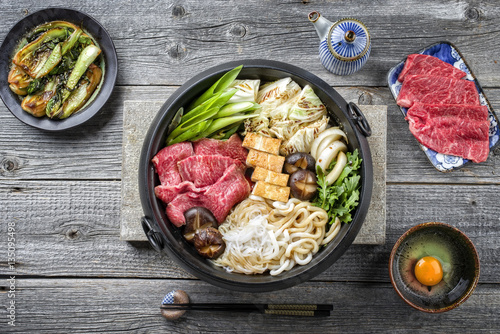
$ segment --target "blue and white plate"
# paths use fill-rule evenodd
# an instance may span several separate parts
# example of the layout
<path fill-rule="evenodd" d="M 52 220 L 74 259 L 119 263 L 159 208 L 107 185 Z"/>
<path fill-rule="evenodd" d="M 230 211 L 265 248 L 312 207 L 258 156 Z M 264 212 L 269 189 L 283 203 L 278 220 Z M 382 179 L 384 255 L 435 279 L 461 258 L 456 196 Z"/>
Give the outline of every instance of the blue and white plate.
<path fill-rule="evenodd" d="M 474 81 L 479 94 L 481 105 L 487 106 L 489 114 L 490 125 L 489 134 L 489 144 L 490 150 L 499 143 L 500 131 L 498 119 L 493 110 L 480 85 L 460 52 L 454 45 L 449 42 L 441 42 L 431 45 L 417 53 L 436 57 L 467 73 L 466 80 Z M 421 147 L 430 161 L 436 169 L 442 172 L 447 172 L 463 166 L 469 162 L 469 160 L 459 157 L 451 155 L 447 155 L 439 153 L 420 144 Z M 406 59 L 405 59 L 389 70 L 387 77 L 388 85 L 395 100 L 396 100 L 402 85 L 397 79 L 404 66 Z M 406 118 L 407 108 L 399 107 Z"/>

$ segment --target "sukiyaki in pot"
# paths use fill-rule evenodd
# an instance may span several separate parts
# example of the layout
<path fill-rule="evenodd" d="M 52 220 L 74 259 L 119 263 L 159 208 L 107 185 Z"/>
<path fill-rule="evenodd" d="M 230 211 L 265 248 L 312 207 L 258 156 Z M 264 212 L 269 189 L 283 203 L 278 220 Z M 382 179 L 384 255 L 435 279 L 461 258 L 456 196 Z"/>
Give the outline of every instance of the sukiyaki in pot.
<path fill-rule="evenodd" d="M 199 74 L 180 87 L 164 104 L 151 124 L 142 148 L 139 170 L 139 188 L 144 215 L 142 224 L 149 241 L 157 251 L 165 252 L 184 269 L 195 276 L 217 286 L 233 290 L 252 292 L 272 291 L 290 287 L 311 279 L 331 266 L 351 245 L 363 223 L 370 203 L 373 179 L 371 154 L 366 137 L 370 135 L 370 128 L 359 108 L 352 103 L 348 104 L 334 89 L 314 75 L 300 68 L 279 62 L 264 60 L 247 60 L 222 64 Z"/>

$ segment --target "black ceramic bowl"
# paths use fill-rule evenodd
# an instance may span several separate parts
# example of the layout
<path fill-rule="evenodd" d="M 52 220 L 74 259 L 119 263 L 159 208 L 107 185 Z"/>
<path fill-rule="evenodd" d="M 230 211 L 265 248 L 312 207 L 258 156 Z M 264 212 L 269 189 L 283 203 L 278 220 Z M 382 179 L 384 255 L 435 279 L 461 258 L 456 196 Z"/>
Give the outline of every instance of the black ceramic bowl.
<path fill-rule="evenodd" d="M 290 287 L 310 279 L 327 269 L 341 256 L 352 243 L 363 223 L 369 206 L 372 191 L 373 175 L 371 155 L 367 139 L 369 127 L 363 115 L 355 105 L 350 106 L 334 89 L 314 75 L 300 68 L 279 62 L 263 60 L 248 60 L 223 64 L 210 69 L 194 77 L 177 90 L 163 105 L 151 125 L 145 139 L 141 154 L 139 170 L 139 187 L 142 205 L 145 215 L 142 222 L 146 234 L 153 247 L 159 251 L 164 251 L 186 270 L 197 277 L 215 285 L 229 289 L 250 292 L 271 291 Z M 350 150 L 359 149 L 362 159 L 361 176 L 362 183 L 361 188 L 360 201 L 351 223 L 343 225 L 337 237 L 329 244 L 318 252 L 310 263 L 303 266 L 297 265 L 291 270 L 276 276 L 266 274 L 254 275 L 247 275 L 227 272 L 223 269 L 214 266 L 208 261 L 199 256 L 194 248 L 184 240 L 180 230 L 171 224 L 165 214 L 165 205 L 155 197 L 154 188 L 159 182 L 151 160 L 164 145 L 167 133 L 167 128 L 178 110 L 207 89 L 226 72 L 241 64 L 245 65 L 238 78 L 259 79 L 265 82 L 290 77 L 303 87 L 308 83 L 327 107 L 332 119 L 342 125 L 348 137 Z"/>
<path fill-rule="evenodd" d="M 36 128 L 51 131 L 60 131 L 75 127 L 87 121 L 97 114 L 108 99 L 115 85 L 118 70 L 116 50 L 110 37 L 102 25 L 90 16 L 76 10 L 63 8 L 48 8 L 30 14 L 15 24 L 9 32 L 0 47 L 0 97 L 13 115 L 23 122 Z M 82 109 L 64 120 L 53 120 L 47 117 L 36 118 L 21 108 L 21 101 L 17 95 L 11 91 L 7 83 L 7 79 L 17 46 L 22 37 L 38 25 L 55 20 L 62 20 L 70 22 L 81 27 L 94 38 L 99 45 L 104 63 L 103 81 L 95 98 Z"/>
<path fill-rule="evenodd" d="M 448 311 L 459 306 L 471 295 L 477 284 L 479 279 L 480 266 L 478 254 L 471 240 L 461 231 L 450 225 L 437 222 L 429 222 L 414 226 L 402 235 L 395 244 L 391 253 L 389 263 L 389 272 L 392 284 L 399 296 L 408 304 L 418 310 L 430 313 L 439 313 Z M 443 278 L 441 282 L 431 287 L 424 286 L 416 278 L 414 270 L 416 262 L 424 256 L 432 256 L 440 261 L 443 271 Z"/>

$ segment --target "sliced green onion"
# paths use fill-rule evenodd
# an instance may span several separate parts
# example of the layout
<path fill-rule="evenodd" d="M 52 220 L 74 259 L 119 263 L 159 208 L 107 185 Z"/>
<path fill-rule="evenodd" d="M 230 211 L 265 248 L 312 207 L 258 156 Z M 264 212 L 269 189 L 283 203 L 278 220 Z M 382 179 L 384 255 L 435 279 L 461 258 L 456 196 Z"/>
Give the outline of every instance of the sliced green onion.
<path fill-rule="evenodd" d="M 211 98 L 213 95 L 225 90 L 225 89 L 229 87 L 236 78 L 240 72 L 244 65 L 241 65 L 227 72 L 196 100 L 189 106 L 188 111 L 196 107 Z"/>
<path fill-rule="evenodd" d="M 225 127 L 249 118 L 255 117 L 258 115 L 256 114 L 252 114 L 250 115 L 246 115 L 226 117 L 222 118 L 214 119 L 211 125 L 206 129 L 200 135 L 196 136 L 193 140 L 202 139 L 200 138 L 208 137 L 217 131 Z"/>
<path fill-rule="evenodd" d="M 185 122 L 182 123 L 171 132 L 166 141 L 168 146 L 172 144 L 172 143 L 177 142 L 177 138 L 183 135 L 187 131 L 201 122 L 212 118 L 218 112 L 218 108 L 211 108 L 201 113 Z"/>
<path fill-rule="evenodd" d="M 172 145 L 181 142 L 185 141 L 190 140 L 210 126 L 213 121 L 210 119 L 201 122 L 193 126 L 177 137 L 170 142 L 167 142 L 167 145 Z"/>
<path fill-rule="evenodd" d="M 238 113 L 242 113 L 260 108 L 260 105 L 256 103 L 250 102 L 241 102 L 237 103 L 233 103 L 224 105 L 219 111 L 215 118 L 227 117 Z"/>

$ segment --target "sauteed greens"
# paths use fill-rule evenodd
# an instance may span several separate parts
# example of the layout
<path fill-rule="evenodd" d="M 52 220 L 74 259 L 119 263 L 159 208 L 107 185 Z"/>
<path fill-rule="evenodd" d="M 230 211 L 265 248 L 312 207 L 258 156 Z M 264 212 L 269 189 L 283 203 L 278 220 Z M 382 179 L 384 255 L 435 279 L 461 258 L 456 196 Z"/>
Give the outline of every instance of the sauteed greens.
<path fill-rule="evenodd" d="M 9 74 L 8 79 L 10 89 L 19 96 L 24 96 L 20 107 L 37 118 L 46 115 L 51 118 L 65 119 L 83 107 L 91 97 L 101 81 L 102 77 L 102 70 L 97 62 L 101 50 L 87 34 L 79 27 L 69 22 L 63 21 L 53 21 L 36 27 L 22 40 L 21 48 L 13 57 L 13 65 Z"/>

